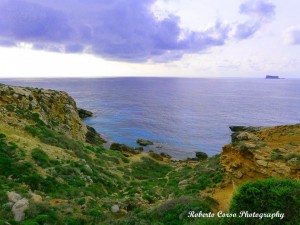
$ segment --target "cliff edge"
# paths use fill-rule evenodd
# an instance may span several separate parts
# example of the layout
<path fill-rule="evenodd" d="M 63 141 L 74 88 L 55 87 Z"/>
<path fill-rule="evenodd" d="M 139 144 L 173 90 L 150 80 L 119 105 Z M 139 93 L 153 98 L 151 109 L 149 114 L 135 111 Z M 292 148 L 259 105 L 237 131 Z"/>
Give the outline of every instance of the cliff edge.
<path fill-rule="evenodd" d="M 83 111 L 88 112 L 77 108 L 76 103 L 73 98 L 69 96 L 66 92 L 36 88 L 11 86 L 0 84 L 0 106 L 1 120 L 4 121 L 12 126 L 20 128 L 24 128 L 29 125 L 44 125 L 49 128 L 53 129 L 79 141 L 87 141 L 87 142 L 95 140 L 100 144 L 106 142 L 96 134 L 96 131 L 87 126 L 80 117 Z"/>

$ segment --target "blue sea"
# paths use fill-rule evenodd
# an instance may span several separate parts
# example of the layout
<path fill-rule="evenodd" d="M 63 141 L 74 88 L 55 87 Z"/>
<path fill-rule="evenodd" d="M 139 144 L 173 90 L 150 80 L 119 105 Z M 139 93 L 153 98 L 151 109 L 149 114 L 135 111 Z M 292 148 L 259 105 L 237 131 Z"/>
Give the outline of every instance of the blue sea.
<path fill-rule="evenodd" d="M 92 126 L 110 142 L 122 143 L 132 146 L 137 146 L 136 139 L 142 138 L 154 141 L 156 145 L 146 148 L 161 152 L 165 152 L 176 158 L 181 159 L 194 156 L 194 152 L 202 151 L 211 156 L 221 152 L 222 146 L 230 142 L 230 125 L 261 126 L 269 126 L 300 123 L 300 79 L 280 79 L 276 80 L 236 78 L 217 78 L 213 79 L 193 78 L 112 78 L 82 79 L 69 78 L 65 79 L 0 79 L 1 83 L 16 85 L 47 88 L 66 91 L 76 100 L 78 106 L 93 112 L 94 116 L 86 120 L 86 123 Z"/>

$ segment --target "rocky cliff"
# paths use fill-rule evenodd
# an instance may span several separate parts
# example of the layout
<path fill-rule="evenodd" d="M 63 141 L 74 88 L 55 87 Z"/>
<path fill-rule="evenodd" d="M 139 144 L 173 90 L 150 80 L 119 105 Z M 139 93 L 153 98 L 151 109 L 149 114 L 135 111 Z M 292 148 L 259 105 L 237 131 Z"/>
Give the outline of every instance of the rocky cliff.
<path fill-rule="evenodd" d="M 223 147 L 223 151 L 221 155 L 221 162 L 226 172 L 232 181 L 237 185 L 248 180 L 254 180 L 258 178 L 266 178 L 270 177 L 281 178 L 291 178 L 296 180 L 300 180 L 300 124 L 293 125 L 269 127 L 230 127 L 233 132 L 232 137 L 232 143 Z"/>
<path fill-rule="evenodd" d="M 0 87 L 0 106 L 1 120 L 6 122 L 13 126 L 21 128 L 31 124 L 44 124 L 49 128 L 54 128 L 55 130 L 63 133 L 70 137 L 80 141 L 84 141 L 91 136 L 91 132 L 95 132 L 94 130 L 90 131 L 86 125 L 81 119 L 80 116 L 85 110 L 80 109 L 79 113 L 75 101 L 66 92 L 60 91 L 42 89 L 25 87 L 10 86 L 1 84 Z"/>

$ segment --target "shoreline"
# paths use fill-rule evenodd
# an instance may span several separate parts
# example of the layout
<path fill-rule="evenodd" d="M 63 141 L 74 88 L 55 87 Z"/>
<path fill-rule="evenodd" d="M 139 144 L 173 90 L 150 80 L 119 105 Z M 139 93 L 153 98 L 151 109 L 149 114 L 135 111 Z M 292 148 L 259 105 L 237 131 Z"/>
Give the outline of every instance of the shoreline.
<path fill-rule="evenodd" d="M 135 143 L 135 146 L 119 143 L 117 144 L 122 144 L 127 146 L 130 148 L 134 148 L 143 147 L 143 152 L 147 153 L 153 151 L 159 154 L 167 154 L 171 156 L 171 160 L 178 161 L 186 161 L 188 160 L 196 157 L 196 152 L 200 152 L 200 150 L 192 152 L 190 152 L 180 151 L 179 149 L 175 149 L 174 147 L 164 144 L 155 142 L 154 141 L 152 145 L 143 146 Z M 102 138 L 107 142 L 102 145 L 106 148 L 110 150 L 110 146 L 114 143 L 115 143 L 112 138 L 105 135 L 105 134 L 98 130 L 94 128 L 93 124 L 91 123 L 86 122 L 86 120 L 93 117 L 93 115 L 82 120 L 87 125 L 93 127 L 101 137 Z M 220 149 L 220 153 L 216 153 L 208 157 L 212 157 L 221 153 Z M 175 153 L 174 157 L 172 153 L 173 152 L 177 152 L 177 154 Z M 183 157 L 178 157 L 180 155 Z M 135 138 L 138 139 L 138 138 L 139 137 Z"/>

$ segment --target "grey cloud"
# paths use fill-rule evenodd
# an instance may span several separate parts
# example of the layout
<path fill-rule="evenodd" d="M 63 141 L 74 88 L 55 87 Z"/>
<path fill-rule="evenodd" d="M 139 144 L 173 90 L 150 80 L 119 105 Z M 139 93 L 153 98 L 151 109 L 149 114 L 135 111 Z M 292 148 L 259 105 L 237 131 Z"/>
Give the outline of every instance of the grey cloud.
<path fill-rule="evenodd" d="M 213 47 L 224 45 L 229 38 L 228 33 L 233 27 L 218 21 L 208 29 L 201 31 L 194 31 L 184 30 L 179 26 L 180 18 L 174 15 L 170 15 L 162 20 L 157 20 L 149 9 L 156 0 L 65 0 L 0 0 L 0 41 L 0 45 L 7 43 L 15 44 L 21 42 L 33 43 L 33 48 L 60 52 L 79 53 L 83 52 L 101 56 L 108 59 L 125 61 L 142 62 L 149 60 L 162 62 L 180 59 L 184 54 L 201 53 Z M 274 11 L 273 5 L 263 1 L 256 1 L 255 5 L 250 2 L 240 5 L 240 12 L 250 16 L 256 15 L 256 19 L 261 25 L 263 15 L 270 17 Z M 245 23 L 237 26 L 236 37 L 242 39 L 253 35 L 260 25 L 251 28 L 251 24 Z"/>
<path fill-rule="evenodd" d="M 156 0 L 113 0 L 109 1 L 101 0 L 88 0 L 84 1 L 74 0 L 65 1 L 51 0 L 4 0 L 0 2 L 0 39 L 3 40 L 0 44 L 6 41 L 15 43 L 22 42 L 28 42 L 33 44 L 34 48 L 50 51 L 58 51 L 76 53 L 86 51 L 109 59 L 129 61 L 145 61 L 151 59 L 156 59 L 169 61 L 181 58 L 185 53 L 195 53 L 200 52 L 215 46 L 223 45 L 228 38 L 228 28 L 219 22 L 209 29 L 201 32 L 185 31 L 179 27 L 180 19 L 173 15 L 160 21 L 156 20 L 150 10 L 150 7 Z M 186 34 L 184 39 L 179 39 L 182 33 Z"/>
<path fill-rule="evenodd" d="M 66 19 L 62 13 L 56 10 L 49 8 L 37 3 L 29 3 L 25 1 L 17 0 L 13 0 L 9 1 L 4 1 L 0 6 L 0 32 L 1 36 L 9 38 L 13 40 L 19 41 L 55 41 L 59 42 L 68 39 L 71 32 L 71 29 L 66 22 Z"/>

